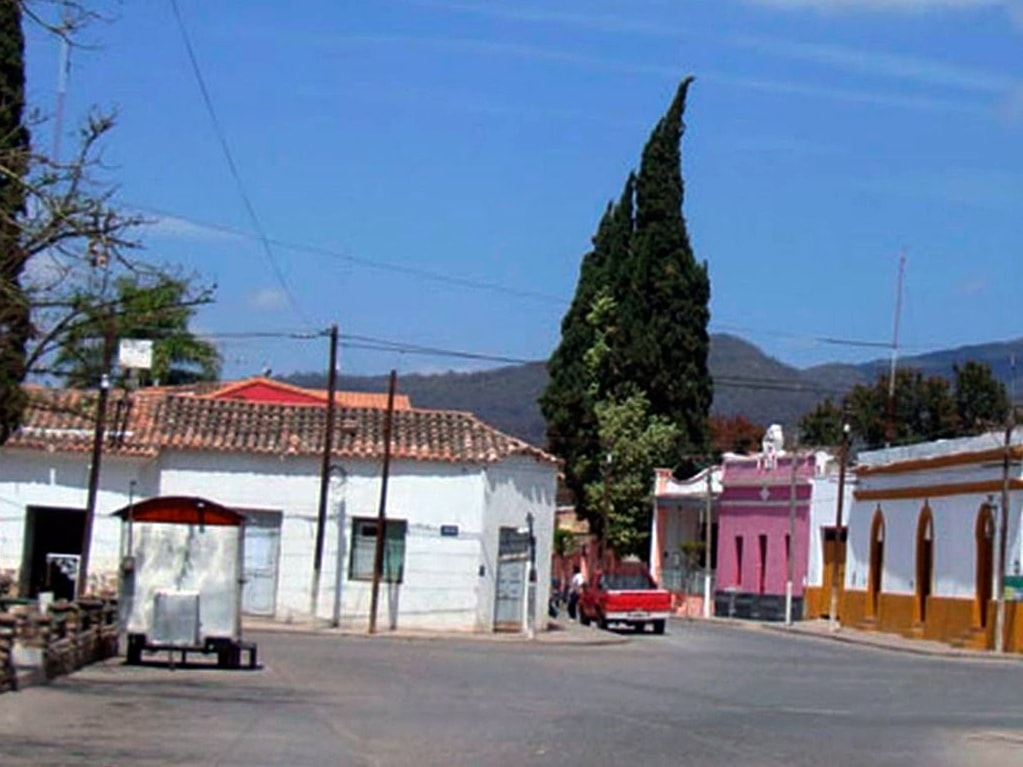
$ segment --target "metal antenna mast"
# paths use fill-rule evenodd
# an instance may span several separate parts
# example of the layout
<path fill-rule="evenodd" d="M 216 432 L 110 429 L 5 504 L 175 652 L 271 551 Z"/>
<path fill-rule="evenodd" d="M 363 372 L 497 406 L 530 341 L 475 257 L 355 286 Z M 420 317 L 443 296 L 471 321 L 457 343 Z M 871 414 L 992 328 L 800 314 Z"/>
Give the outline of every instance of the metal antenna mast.
<path fill-rule="evenodd" d="M 906 257 L 904 251 L 899 258 L 893 334 L 891 359 L 886 410 L 886 447 L 890 445 L 894 438 L 895 429 L 894 416 L 896 373 L 899 343 L 900 326 L 903 286 Z"/>

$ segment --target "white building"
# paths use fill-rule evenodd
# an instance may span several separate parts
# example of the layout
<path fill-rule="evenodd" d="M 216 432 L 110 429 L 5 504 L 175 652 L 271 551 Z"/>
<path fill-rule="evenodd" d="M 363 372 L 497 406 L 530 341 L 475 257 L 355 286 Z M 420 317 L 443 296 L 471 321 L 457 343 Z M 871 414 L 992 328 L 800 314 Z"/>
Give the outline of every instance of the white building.
<path fill-rule="evenodd" d="M 520 630 L 525 622 L 525 585 L 529 552 L 528 523 L 534 526 L 537 585 L 534 617 L 539 627 L 546 612 L 557 466 L 551 455 L 487 426 L 469 413 L 402 408 L 394 411 L 386 510 L 385 561 L 378 615 L 379 627 L 491 631 L 497 626 Z M 90 591 L 114 590 L 119 563 L 121 523 L 109 515 L 135 499 L 173 495 L 200 496 L 246 513 L 244 610 L 283 620 L 310 616 L 320 489 L 320 471 L 326 408 L 321 404 L 239 401 L 236 386 L 231 397 L 185 393 L 171 389 L 143 391 L 128 399 L 112 398 L 101 467 L 89 567 Z M 20 593 L 70 592 L 82 535 L 92 439 L 92 394 L 32 390 L 36 402 L 24 427 L 0 450 L 0 571 Z M 315 615 L 343 626 L 362 627 L 368 620 L 377 518 L 381 501 L 385 408 L 338 407 L 325 524 L 321 580 Z"/>
<path fill-rule="evenodd" d="M 998 535 L 1003 489 L 1007 490 L 1006 573 L 1011 589 L 1023 582 L 1020 515 L 1023 504 L 1023 432 L 1016 430 L 1007 449 L 1003 432 L 861 453 L 857 469 L 858 485 L 850 513 L 843 621 L 911 636 L 981 647 L 994 646 L 995 598 L 997 591 Z M 1016 625 L 1016 602 L 1009 602 L 1006 625 L 1006 647 L 1023 652 L 1023 626 Z"/>

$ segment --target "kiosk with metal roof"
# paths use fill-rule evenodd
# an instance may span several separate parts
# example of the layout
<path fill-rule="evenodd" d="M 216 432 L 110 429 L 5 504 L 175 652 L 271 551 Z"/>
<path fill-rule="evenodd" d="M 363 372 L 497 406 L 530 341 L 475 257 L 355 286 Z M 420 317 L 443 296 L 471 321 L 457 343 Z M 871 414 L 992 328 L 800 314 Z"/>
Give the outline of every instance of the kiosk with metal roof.
<path fill-rule="evenodd" d="M 172 663 L 177 656 L 184 662 L 188 652 L 215 653 L 220 668 L 240 668 L 243 651 L 248 653 L 249 667 L 256 667 L 256 645 L 241 639 L 241 606 L 245 515 L 208 499 L 184 496 L 165 496 L 133 503 L 114 513 L 122 519 L 120 590 L 121 629 L 127 640 L 127 664 L 140 664 L 144 652 L 168 651 Z"/>

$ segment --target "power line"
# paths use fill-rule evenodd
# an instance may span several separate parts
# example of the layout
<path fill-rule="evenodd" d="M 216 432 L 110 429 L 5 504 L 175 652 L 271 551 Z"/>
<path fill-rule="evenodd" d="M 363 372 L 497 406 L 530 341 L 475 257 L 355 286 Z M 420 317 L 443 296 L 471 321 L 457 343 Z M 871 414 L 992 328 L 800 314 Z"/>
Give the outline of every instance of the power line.
<path fill-rule="evenodd" d="M 431 270 L 380 261 L 346 253 L 324 246 L 298 242 L 274 237 L 266 237 L 267 241 L 279 248 L 321 256 L 368 268 L 408 275 L 440 283 L 473 289 L 485 290 L 567 307 L 571 299 L 537 291 L 510 287 L 496 283 L 459 277 Z M 820 344 L 864 348 L 891 349 L 890 342 L 823 336 L 813 336 L 753 326 L 732 325 L 725 323 L 712 323 L 711 330 L 719 333 L 736 332 L 753 333 L 766 336 L 816 342 Z M 185 216 L 153 206 L 132 202 L 129 206 L 140 212 L 156 216 L 177 219 L 210 231 L 250 239 L 258 239 L 257 235 L 231 226 Z M 924 346 L 904 346 L 923 350 Z"/>
<path fill-rule="evenodd" d="M 177 0 L 169 0 L 182 37 L 183 42 L 205 106 L 229 168 L 251 223 L 262 243 L 265 256 L 278 283 L 287 298 L 292 309 L 305 321 L 309 320 L 294 297 L 285 279 L 248 194 L 235 161 L 222 126 L 219 120 L 179 8 Z"/>
<path fill-rule="evenodd" d="M 285 240 L 266 236 L 267 241 L 280 248 L 329 258 L 363 267 L 403 274 L 445 284 L 490 291 L 565 306 L 569 303 L 566 298 L 531 290 L 512 288 L 501 284 L 459 277 L 435 271 L 369 259 L 322 246 Z M 211 231 L 249 239 L 257 239 L 256 234 L 225 225 L 186 217 L 148 205 L 129 203 L 131 207 L 142 213 L 177 219 Z"/>

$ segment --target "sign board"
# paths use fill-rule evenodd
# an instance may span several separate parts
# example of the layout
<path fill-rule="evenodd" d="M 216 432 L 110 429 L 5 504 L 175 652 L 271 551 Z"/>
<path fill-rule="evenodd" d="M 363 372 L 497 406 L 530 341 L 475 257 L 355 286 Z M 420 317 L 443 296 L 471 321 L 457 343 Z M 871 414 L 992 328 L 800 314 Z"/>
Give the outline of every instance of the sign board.
<path fill-rule="evenodd" d="M 1005 576 L 1004 582 L 1005 586 L 1005 598 L 1008 600 L 1014 600 L 1019 601 L 1023 600 L 1023 576 Z"/>
<path fill-rule="evenodd" d="M 153 340 L 121 339 L 119 343 L 118 363 L 121 368 L 128 369 L 152 369 Z"/>
<path fill-rule="evenodd" d="M 459 527 L 456 525 L 441 525 L 440 532 L 441 536 L 446 537 L 457 537 L 459 533 Z"/>

